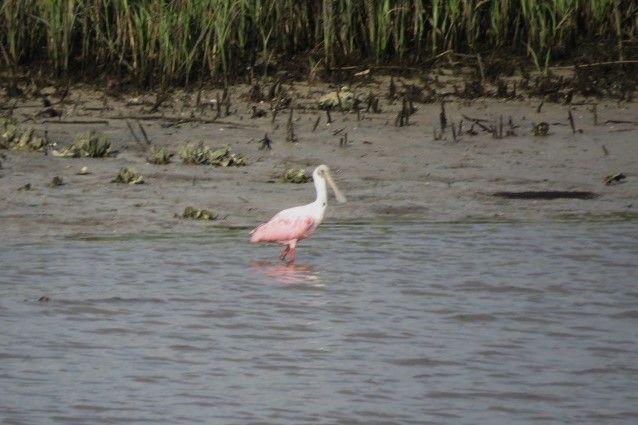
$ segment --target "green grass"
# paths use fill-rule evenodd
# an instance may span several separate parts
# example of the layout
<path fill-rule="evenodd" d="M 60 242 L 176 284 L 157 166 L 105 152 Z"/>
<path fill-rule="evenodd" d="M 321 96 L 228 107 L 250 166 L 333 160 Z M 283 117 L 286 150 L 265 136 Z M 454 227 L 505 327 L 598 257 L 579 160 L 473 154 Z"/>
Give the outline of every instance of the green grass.
<path fill-rule="evenodd" d="M 269 66 L 299 60 L 294 64 L 319 64 L 328 68 L 352 65 L 396 63 L 406 65 L 418 65 L 448 51 L 484 55 L 506 51 L 527 57 L 539 68 L 546 68 L 554 58 L 566 59 L 580 44 L 603 42 L 615 47 L 614 57 L 618 60 L 634 57 L 638 43 L 638 3 L 634 0 L 449 0 L 322 0 L 307 2 L 288 0 L 26 0 L 14 2 L 0 2 L 0 65 L 14 75 L 27 66 L 57 78 L 108 78 L 131 79 L 134 84 L 145 86 L 184 84 L 203 80 L 223 83 L 269 71 Z"/>

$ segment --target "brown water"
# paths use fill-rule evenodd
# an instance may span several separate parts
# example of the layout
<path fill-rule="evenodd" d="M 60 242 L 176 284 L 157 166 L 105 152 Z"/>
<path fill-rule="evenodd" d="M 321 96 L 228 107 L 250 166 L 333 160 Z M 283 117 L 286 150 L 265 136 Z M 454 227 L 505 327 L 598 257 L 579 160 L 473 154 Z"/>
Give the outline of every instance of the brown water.
<path fill-rule="evenodd" d="M 170 235 L 109 238 L 83 237 L 37 243 L 0 242 L 0 424 L 463 424 L 638 424 L 638 222 L 549 223 L 470 224 L 370 223 L 325 224 L 314 237 L 299 244 L 296 267 L 278 263 L 279 247 L 249 245 L 245 229 L 210 229 L 209 237 Z"/>

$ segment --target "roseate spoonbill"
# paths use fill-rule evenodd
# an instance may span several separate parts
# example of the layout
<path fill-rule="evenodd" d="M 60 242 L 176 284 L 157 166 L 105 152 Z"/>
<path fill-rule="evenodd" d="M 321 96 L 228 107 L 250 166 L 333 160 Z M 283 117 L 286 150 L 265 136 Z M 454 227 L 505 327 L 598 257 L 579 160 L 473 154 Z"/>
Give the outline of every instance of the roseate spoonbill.
<path fill-rule="evenodd" d="M 290 262 L 295 262 L 295 248 L 298 241 L 311 235 L 323 220 L 327 204 L 327 191 L 326 182 L 330 185 L 338 202 L 342 203 L 348 201 L 336 185 L 331 176 L 329 167 L 325 165 L 320 165 L 313 171 L 313 178 L 316 191 L 316 200 L 306 205 L 286 209 L 279 212 L 267 222 L 260 225 L 251 231 L 251 243 L 264 242 L 278 243 L 287 246 L 280 256 L 282 262 L 290 252 Z"/>

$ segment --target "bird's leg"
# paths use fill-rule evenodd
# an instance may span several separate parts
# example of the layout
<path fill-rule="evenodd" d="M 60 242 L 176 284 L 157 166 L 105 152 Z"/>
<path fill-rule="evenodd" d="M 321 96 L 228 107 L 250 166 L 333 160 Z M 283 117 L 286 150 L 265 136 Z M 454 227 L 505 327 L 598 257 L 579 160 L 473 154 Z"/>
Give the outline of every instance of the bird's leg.
<path fill-rule="evenodd" d="M 294 263 L 295 261 L 295 248 L 292 248 L 290 251 L 290 263 Z"/>
<path fill-rule="evenodd" d="M 285 260 L 286 255 L 289 253 L 290 249 L 290 245 L 287 245 L 285 249 L 280 256 L 280 260 L 282 261 Z M 293 249 L 292 257 L 294 258 L 294 251 Z"/>

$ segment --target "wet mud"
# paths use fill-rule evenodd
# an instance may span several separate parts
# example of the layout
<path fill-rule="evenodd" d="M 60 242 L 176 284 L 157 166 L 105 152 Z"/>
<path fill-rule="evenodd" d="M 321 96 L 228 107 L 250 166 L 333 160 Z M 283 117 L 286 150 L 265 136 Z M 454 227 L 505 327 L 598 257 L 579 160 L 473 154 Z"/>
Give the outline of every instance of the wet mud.
<path fill-rule="evenodd" d="M 335 220 L 414 220 L 437 221 L 478 220 L 544 220 L 559 217 L 636 217 L 638 143 L 638 108 L 633 101 L 637 89 L 626 81 L 614 85 L 602 78 L 604 65 L 538 77 L 519 70 L 493 75 L 494 63 L 486 61 L 468 67 L 468 58 L 448 66 L 409 75 L 383 75 L 372 68 L 327 82 L 270 78 L 224 89 L 212 87 L 158 90 L 125 90 L 116 85 L 61 85 L 26 79 L 16 84 L 18 94 L 5 90 L 0 98 L 3 120 L 17 126 L 20 137 L 10 140 L 5 128 L 0 151 L 0 194 L 3 237 L 12 239 L 54 237 L 84 234 L 203 232 L 211 225 L 252 227 L 282 208 L 306 203 L 315 199 L 312 182 L 275 183 L 290 170 L 306 170 L 308 176 L 318 164 L 329 164 L 350 202 L 328 207 L 328 218 Z M 88 132 L 106 138 L 110 146 L 104 156 L 64 155 L 77 137 Z M 208 220 L 183 219 L 185 208 L 210 211 Z M 122 170 L 138 173 L 132 181 L 140 184 L 114 183 Z M 57 177 L 62 184 L 50 184 Z"/>

